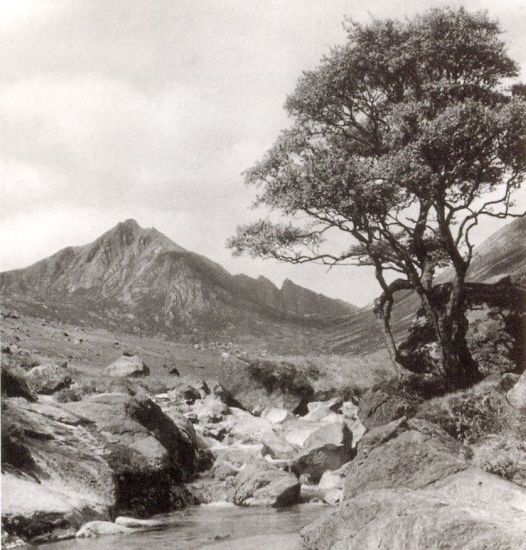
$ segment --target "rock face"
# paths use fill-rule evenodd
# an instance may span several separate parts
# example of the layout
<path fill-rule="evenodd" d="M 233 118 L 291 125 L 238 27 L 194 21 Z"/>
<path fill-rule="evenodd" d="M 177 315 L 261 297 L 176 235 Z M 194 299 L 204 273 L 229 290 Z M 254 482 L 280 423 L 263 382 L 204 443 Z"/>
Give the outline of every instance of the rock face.
<path fill-rule="evenodd" d="M 242 360 L 231 357 L 221 362 L 220 380 L 224 388 L 233 399 L 253 414 L 260 415 L 266 407 L 274 407 L 293 412 L 301 408 L 310 399 L 314 392 L 305 375 L 298 370 L 294 365 L 283 362 L 279 363 L 268 361 Z"/>
<path fill-rule="evenodd" d="M 67 388 L 71 385 L 72 381 L 71 374 L 66 365 L 50 364 L 44 364 L 32 368 L 26 375 L 26 380 L 35 393 L 42 394 L 52 394 L 62 389 Z"/>
<path fill-rule="evenodd" d="M 468 467 L 467 461 L 463 459 L 461 445 L 437 426 L 423 420 L 411 420 L 406 422 L 402 419 L 372 430 L 363 437 L 358 449 L 358 453 L 346 475 L 344 489 L 344 495 L 347 500 L 366 490 L 401 487 L 414 489 L 424 487 Z"/>
<path fill-rule="evenodd" d="M 31 403 L 21 398 L 4 398 L 2 409 L 2 523 L 7 533 L 35 542 L 41 542 L 58 537 L 73 536 L 82 524 L 91 520 L 109 520 L 111 514 L 119 513 L 138 516 L 168 511 L 193 501 L 181 483 L 193 477 L 202 465 L 200 452 L 193 441 L 146 396 L 111 393 L 91 396 L 84 401 L 65 404 L 42 402 Z"/>
<path fill-rule="evenodd" d="M 238 505 L 247 506 L 263 505 L 277 507 L 282 507 L 297 503 L 300 495 L 300 484 L 295 476 L 262 462 L 248 465 L 243 471 L 238 474 L 235 480 L 233 502 Z"/>
<path fill-rule="evenodd" d="M 150 374 L 150 370 L 146 365 L 141 358 L 135 355 L 130 356 L 124 355 L 105 368 L 105 374 L 114 377 L 131 377 L 135 378 L 148 376 Z"/>
<path fill-rule="evenodd" d="M 338 498 L 338 487 L 342 482 L 344 489 L 343 500 L 338 509 L 303 531 L 303 548 L 321 550 L 404 550 L 409 548 L 495 549 L 522 549 L 526 530 L 526 489 L 475 468 L 470 463 L 462 445 L 439 426 L 428 420 L 402 417 L 372 429 L 362 437 L 356 458 L 334 475 L 326 472 L 320 481 L 319 489 L 328 488 L 329 500 Z"/>
<path fill-rule="evenodd" d="M 526 490 L 492 475 L 472 469 L 451 475 L 427 488 L 415 491 L 401 488 L 371 490 L 344 501 L 336 512 L 302 531 L 304 549 L 322 550 L 395 550 L 443 548 L 461 550 L 522 549 L 526 538 Z"/>

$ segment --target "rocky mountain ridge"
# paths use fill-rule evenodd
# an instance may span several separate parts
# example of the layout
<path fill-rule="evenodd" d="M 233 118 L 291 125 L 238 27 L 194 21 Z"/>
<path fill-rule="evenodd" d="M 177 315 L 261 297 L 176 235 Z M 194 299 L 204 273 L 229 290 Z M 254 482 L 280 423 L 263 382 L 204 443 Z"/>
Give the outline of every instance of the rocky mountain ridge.
<path fill-rule="evenodd" d="M 264 334 L 281 330 L 284 324 L 291 330 L 303 325 L 346 315 L 354 315 L 358 308 L 340 300 L 335 300 L 301 287 L 287 280 L 280 289 L 263 277 L 256 279 L 243 275 L 232 275 L 218 264 L 201 255 L 185 250 L 154 228 L 142 229 L 135 220 L 126 220 L 87 245 L 67 248 L 26 268 L 0 273 L 0 288 L 4 302 L 20 307 L 26 313 L 47 317 L 53 317 L 81 324 L 113 325 L 144 332 L 174 334 L 203 334 L 221 332 L 236 334 Z"/>

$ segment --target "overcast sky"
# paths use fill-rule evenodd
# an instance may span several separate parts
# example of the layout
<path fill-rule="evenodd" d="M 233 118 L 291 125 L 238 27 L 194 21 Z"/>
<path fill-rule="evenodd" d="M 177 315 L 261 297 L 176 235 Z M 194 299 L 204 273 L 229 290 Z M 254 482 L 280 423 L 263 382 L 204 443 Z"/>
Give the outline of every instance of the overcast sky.
<path fill-rule="evenodd" d="M 282 104 L 303 69 L 314 67 L 329 47 L 344 40 L 342 21 L 345 14 L 364 22 L 372 16 L 405 16 L 430 6 L 463 5 L 470 9 L 487 9 L 500 20 L 511 56 L 525 68 L 526 4 L 523 0 L 472 0 L 448 2 L 425 0 L 0 0 L 0 270 L 24 267 L 69 245 L 85 244 L 120 221 L 133 217 L 143 226 L 154 226 L 184 247 L 210 257 L 234 273 L 263 274 L 279 285 L 285 277 L 315 290 L 365 306 L 379 292 L 369 271 L 341 268 L 328 272 L 321 266 L 292 266 L 247 258 L 232 258 L 224 243 L 238 225 L 257 217 L 249 208 L 252 192 L 243 185 L 241 172 L 261 156 L 287 122 Z M 496 226 L 483 226 L 478 239 L 492 232 Z"/>

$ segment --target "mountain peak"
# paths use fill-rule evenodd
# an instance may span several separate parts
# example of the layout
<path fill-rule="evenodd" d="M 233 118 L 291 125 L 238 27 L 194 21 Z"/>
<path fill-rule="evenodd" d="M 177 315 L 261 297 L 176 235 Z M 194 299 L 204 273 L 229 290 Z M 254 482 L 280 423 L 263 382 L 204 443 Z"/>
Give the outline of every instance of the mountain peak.
<path fill-rule="evenodd" d="M 127 229 L 139 230 L 142 229 L 141 227 L 136 220 L 132 218 L 128 218 L 128 219 L 118 223 L 116 227 L 121 227 Z"/>

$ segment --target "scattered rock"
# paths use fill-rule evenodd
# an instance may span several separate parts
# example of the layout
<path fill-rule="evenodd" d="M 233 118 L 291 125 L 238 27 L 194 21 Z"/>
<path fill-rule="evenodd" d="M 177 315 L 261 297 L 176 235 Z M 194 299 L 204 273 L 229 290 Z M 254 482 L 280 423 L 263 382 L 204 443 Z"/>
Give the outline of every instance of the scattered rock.
<path fill-rule="evenodd" d="M 201 399 L 201 395 L 199 391 L 194 387 L 188 384 L 179 387 L 173 388 L 167 392 L 169 399 L 175 401 L 182 400 L 188 404 L 193 404 L 196 400 Z"/>
<path fill-rule="evenodd" d="M 245 409 L 258 416 L 266 407 L 277 407 L 293 412 L 305 405 L 315 392 L 305 375 L 293 365 L 288 363 L 257 360 L 241 360 L 232 356 L 221 361 L 221 367 L 218 377 L 228 394 Z"/>
<path fill-rule="evenodd" d="M 245 506 L 254 506 L 261 505 L 277 507 L 282 507 L 289 506 L 298 502 L 300 494 L 300 484 L 298 480 L 294 475 L 271 466 L 263 461 L 249 465 L 235 477 L 233 502 L 238 505 Z"/>
<path fill-rule="evenodd" d="M 343 445 L 327 444 L 310 450 L 293 460 L 291 465 L 291 469 L 296 475 L 307 474 L 312 483 L 318 483 L 326 470 L 336 470 L 351 459 L 351 456 L 348 449 L 345 449 Z"/>
<path fill-rule="evenodd" d="M 337 506 L 341 501 L 343 497 L 343 491 L 340 489 L 330 489 L 324 493 L 323 497 L 323 501 L 331 506 Z"/>
<path fill-rule="evenodd" d="M 273 430 L 268 430 L 259 436 L 264 448 L 264 453 L 274 459 L 292 459 L 298 454 L 297 448 L 290 444 L 282 435 L 277 433 Z"/>
<path fill-rule="evenodd" d="M 336 470 L 328 470 L 324 472 L 319 481 L 318 485 L 320 489 L 324 490 L 339 489 L 343 489 L 344 481 L 347 467 L 345 465 L 340 468 Z"/>
<path fill-rule="evenodd" d="M 52 394 L 58 391 L 69 387 L 73 382 L 71 374 L 67 368 L 62 365 L 50 363 L 34 367 L 26 374 L 26 380 L 35 393 L 42 394 Z"/>
<path fill-rule="evenodd" d="M 346 454 L 351 455 L 352 447 L 352 433 L 346 424 L 338 420 L 338 421 L 328 424 L 323 423 L 311 433 L 309 435 L 303 443 L 303 448 L 308 449 L 314 449 L 322 447 L 326 445 L 342 446 Z"/>
<path fill-rule="evenodd" d="M 192 408 L 192 413 L 200 424 L 218 423 L 224 419 L 225 415 L 229 414 L 230 411 L 227 405 L 214 395 L 207 395 L 204 399 L 196 401 Z"/>
<path fill-rule="evenodd" d="M 126 355 L 124 352 L 123 356 L 118 359 L 108 366 L 104 371 L 106 375 L 114 377 L 131 377 L 135 378 L 148 376 L 150 374 L 150 370 L 139 356 L 133 355 Z"/>
<path fill-rule="evenodd" d="M 316 401 L 307 403 L 308 413 L 302 418 L 305 420 L 315 422 L 319 422 L 326 418 L 332 414 L 337 412 L 341 402 L 338 398 L 334 398 L 327 401 Z"/>
<path fill-rule="evenodd" d="M 290 413 L 285 409 L 278 408 L 274 407 L 266 408 L 261 412 L 261 417 L 267 420 L 272 424 L 281 424 L 289 417 Z"/>

